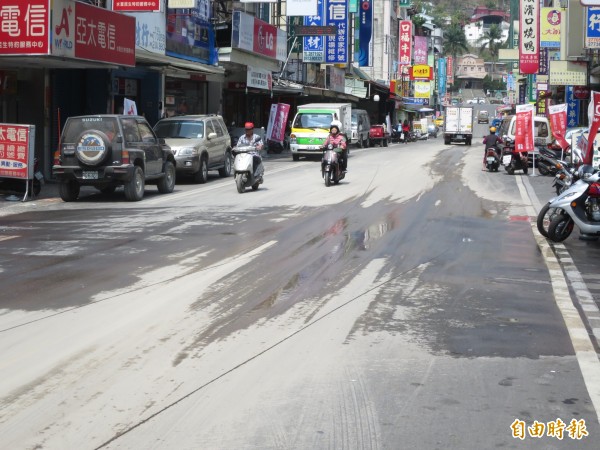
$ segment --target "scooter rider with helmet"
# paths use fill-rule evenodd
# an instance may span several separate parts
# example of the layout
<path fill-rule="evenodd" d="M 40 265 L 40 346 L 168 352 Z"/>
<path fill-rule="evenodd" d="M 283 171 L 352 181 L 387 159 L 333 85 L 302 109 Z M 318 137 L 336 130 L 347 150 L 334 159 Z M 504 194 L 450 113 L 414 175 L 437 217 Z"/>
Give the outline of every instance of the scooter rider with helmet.
<path fill-rule="evenodd" d="M 502 139 L 496 135 L 496 127 L 493 126 L 489 128 L 490 134 L 484 137 L 483 143 L 484 145 L 483 170 L 486 170 L 486 160 L 487 150 L 492 147 L 497 154 L 497 145 L 503 143 Z"/>
<path fill-rule="evenodd" d="M 325 149 L 330 143 L 342 149 L 340 161 L 342 170 L 347 173 L 347 146 L 345 137 L 340 133 L 341 122 L 334 120 L 330 126 L 330 132 L 323 145 Z"/>
<path fill-rule="evenodd" d="M 263 148 L 264 144 L 260 136 L 254 133 L 254 122 L 246 122 L 244 127 L 245 129 L 245 134 L 240 137 L 237 142 L 236 146 L 242 147 L 245 146 L 252 146 L 256 149 L 256 153 L 253 157 L 253 170 L 254 172 L 261 161 L 260 152 Z"/>

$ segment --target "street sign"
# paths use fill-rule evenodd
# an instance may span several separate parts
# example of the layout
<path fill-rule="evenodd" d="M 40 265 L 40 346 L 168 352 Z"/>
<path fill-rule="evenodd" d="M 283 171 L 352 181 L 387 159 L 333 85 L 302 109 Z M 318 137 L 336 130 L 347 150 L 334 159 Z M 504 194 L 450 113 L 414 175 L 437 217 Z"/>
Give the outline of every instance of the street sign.
<path fill-rule="evenodd" d="M 296 36 L 324 36 L 329 35 L 333 36 L 337 35 L 338 29 L 336 26 L 328 26 L 294 25 L 294 32 Z"/>

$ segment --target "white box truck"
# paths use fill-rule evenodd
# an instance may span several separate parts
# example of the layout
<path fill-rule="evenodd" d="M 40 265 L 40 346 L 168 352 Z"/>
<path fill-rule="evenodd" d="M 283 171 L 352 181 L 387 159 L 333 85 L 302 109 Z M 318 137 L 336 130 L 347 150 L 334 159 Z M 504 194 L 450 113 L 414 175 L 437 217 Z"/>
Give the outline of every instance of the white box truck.
<path fill-rule="evenodd" d="M 290 148 L 293 160 L 298 161 L 300 156 L 320 155 L 322 146 L 329 133 L 330 125 L 334 120 L 338 120 L 342 124 L 340 132 L 346 136 L 346 142 L 350 145 L 352 128 L 351 119 L 351 103 L 315 103 L 298 106 L 296 115 L 292 123 L 290 139 Z"/>
<path fill-rule="evenodd" d="M 444 137 L 444 142 L 446 146 L 456 142 L 463 142 L 467 145 L 471 145 L 473 133 L 473 107 L 457 106 L 447 106 L 445 112 Z"/>

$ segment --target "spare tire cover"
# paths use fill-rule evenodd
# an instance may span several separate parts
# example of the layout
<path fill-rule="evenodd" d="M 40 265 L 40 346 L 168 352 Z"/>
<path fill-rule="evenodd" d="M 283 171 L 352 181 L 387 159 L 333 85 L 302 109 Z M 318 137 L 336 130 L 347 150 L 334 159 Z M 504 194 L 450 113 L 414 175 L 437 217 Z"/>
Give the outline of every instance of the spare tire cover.
<path fill-rule="evenodd" d="M 97 165 L 103 162 L 110 152 L 110 141 L 105 133 L 95 130 L 91 130 L 83 133 L 78 140 L 76 146 L 76 154 L 78 159 L 83 163 L 87 165 Z"/>

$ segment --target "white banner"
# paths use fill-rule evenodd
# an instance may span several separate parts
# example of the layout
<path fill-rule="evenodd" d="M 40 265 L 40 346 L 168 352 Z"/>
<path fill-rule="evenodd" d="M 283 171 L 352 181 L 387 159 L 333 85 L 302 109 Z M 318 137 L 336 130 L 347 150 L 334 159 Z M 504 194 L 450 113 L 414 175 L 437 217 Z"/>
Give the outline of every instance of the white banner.
<path fill-rule="evenodd" d="M 287 0 L 287 5 L 286 16 L 318 16 L 317 0 Z"/>
<path fill-rule="evenodd" d="M 124 114 L 127 115 L 138 115 L 135 101 L 125 98 L 124 99 Z"/>
<path fill-rule="evenodd" d="M 247 88 L 255 88 L 268 90 L 272 90 L 272 74 L 270 71 L 250 66 L 247 66 Z"/>
<path fill-rule="evenodd" d="M 168 0 L 167 3 L 167 7 L 172 9 L 179 8 L 195 8 L 196 6 L 196 0 Z"/>

